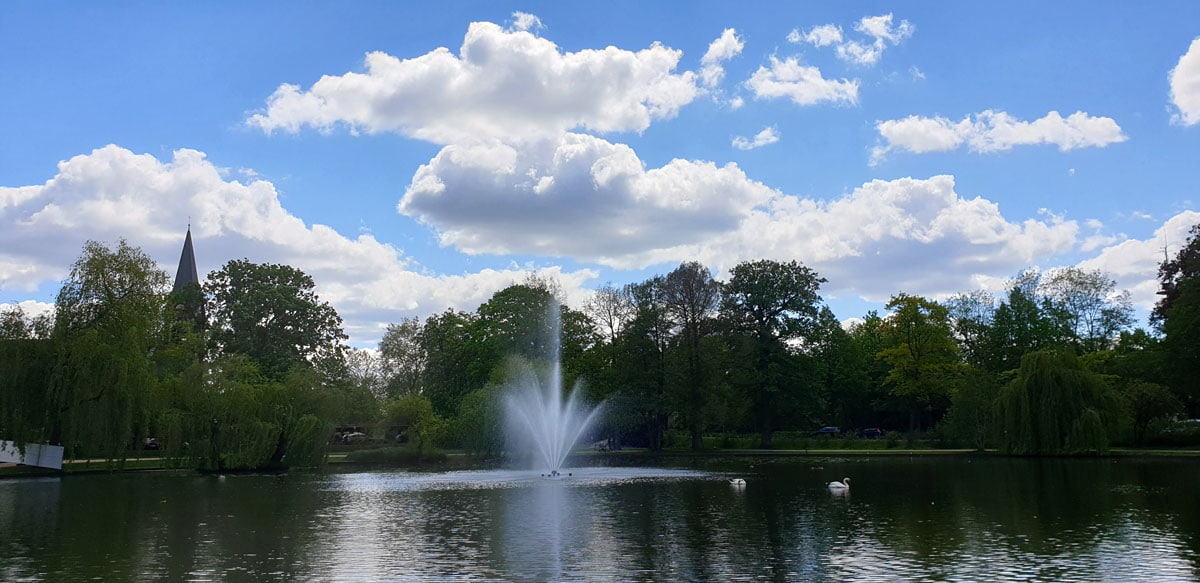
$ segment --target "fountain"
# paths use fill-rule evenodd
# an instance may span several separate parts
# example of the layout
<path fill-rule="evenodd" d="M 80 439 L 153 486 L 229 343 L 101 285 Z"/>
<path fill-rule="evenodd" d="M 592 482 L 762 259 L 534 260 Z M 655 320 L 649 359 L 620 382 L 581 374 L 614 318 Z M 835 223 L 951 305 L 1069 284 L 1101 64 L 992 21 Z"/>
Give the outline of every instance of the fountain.
<path fill-rule="evenodd" d="M 513 381 L 509 384 L 506 404 L 510 430 L 525 438 L 530 446 L 538 464 L 545 468 L 547 477 L 562 477 L 562 468 L 570 452 L 600 411 L 601 407 L 590 408 L 578 401 L 580 390 L 579 383 L 564 397 L 560 357 L 560 340 L 561 330 L 558 304 L 553 302 L 550 306 L 547 349 L 549 365 L 540 376 L 529 362 L 521 363 Z"/>

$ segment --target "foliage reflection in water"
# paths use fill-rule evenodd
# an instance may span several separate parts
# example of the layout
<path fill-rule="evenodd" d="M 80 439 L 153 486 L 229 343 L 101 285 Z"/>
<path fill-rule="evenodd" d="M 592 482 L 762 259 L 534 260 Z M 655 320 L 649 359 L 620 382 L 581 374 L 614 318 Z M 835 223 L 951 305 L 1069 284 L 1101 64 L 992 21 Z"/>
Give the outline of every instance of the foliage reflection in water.
<path fill-rule="evenodd" d="M 1194 460 L 854 459 L 688 460 L 673 468 L 584 468 L 561 480 L 540 479 L 537 472 L 503 471 L 204 477 L 165 474 L 74 476 L 60 480 L 2 480 L 0 490 L 0 580 L 190 580 L 221 579 L 325 581 L 465 579 L 504 580 L 878 580 L 1188 581 L 1200 578 L 1200 503 L 1191 486 L 1200 480 L 1200 465 Z M 834 496 L 824 484 L 852 475 L 853 493 Z M 730 487 L 730 476 L 746 477 L 746 487 Z"/>

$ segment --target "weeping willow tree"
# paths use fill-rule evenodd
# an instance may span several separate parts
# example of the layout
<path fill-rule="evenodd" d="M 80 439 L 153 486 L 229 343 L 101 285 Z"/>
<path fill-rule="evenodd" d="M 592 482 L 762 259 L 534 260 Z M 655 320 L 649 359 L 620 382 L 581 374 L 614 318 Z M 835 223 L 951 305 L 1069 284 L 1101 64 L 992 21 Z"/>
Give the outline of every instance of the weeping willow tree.
<path fill-rule="evenodd" d="M 158 379 L 152 356 L 157 334 L 165 322 L 168 276 L 144 252 L 122 240 L 113 250 L 96 241 L 88 241 L 57 296 L 54 330 L 51 339 L 56 357 L 47 382 L 49 441 L 65 446 L 67 456 L 98 455 L 112 461 L 122 459 L 148 433 L 151 397 Z"/>
<path fill-rule="evenodd" d="M 164 408 L 155 421 L 168 463 L 176 467 L 193 467 L 208 471 L 259 469 L 271 467 L 304 467 L 318 465 L 324 461 L 328 441 L 333 432 L 332 393 L 320 385 L 314 372 L 295 374 L 281 382 L 265 376 L 254 361 L 244 355 L 235 355 L 204 363 L 197 363 L 163 385 Z"/>
<path fill-rule="evenodd" d="M 12 440 L 22 447 L 28 442 L 44 442 L 48 437 L 47 414 L 49 407 L 46 390 L 50 372 L 55 359 L 53 343 L 44 339 L 22 338 L 0 339 L 0 440 Z"/>
<path fill-rule="evenodd" d="M 1082 368 L 1072 353 L 1059 351 L 1040 351 L 1027 354 L 1022 358 L 1017 377 L 1002 391 L 998 403 L 1002 425 L 1001 447 L 1005 452 L 1022 455 L 1050 455 L 1074 453 L 1106 453 L 1108 446 L 1108 431 L 1105 420 L 1110 417 L 1114 402 L 1108 388 L 1100 378 Z"/>

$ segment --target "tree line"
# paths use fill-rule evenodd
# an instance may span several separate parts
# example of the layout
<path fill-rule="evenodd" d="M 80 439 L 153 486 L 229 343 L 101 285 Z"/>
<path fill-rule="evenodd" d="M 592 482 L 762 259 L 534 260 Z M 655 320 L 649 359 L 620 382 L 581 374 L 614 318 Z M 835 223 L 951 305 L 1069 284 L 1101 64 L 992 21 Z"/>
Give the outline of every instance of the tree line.
<path fill-rule="evenodd" d="M 715 436 L 753 436 L 754 447 L 771 448 L 779 435 L 804 435 L 821 426 L 872 427 L 934 438 L 946 444 L 1024 454 L 1104 452 L 1111 444 L 1142 444 L 1163 434 L 1174 419 L 1200 413 L 1200 224 L 1182 250 L 1159 266 L 1160 294 L 1149 329 L 1135 328 L 1130 296 L 1102 271 L 1074 268 L 1021 272 L 998 294 L 972 290 L 941 301 L 898 291 L 880 314 L 872 310 L 845 327 L 821 299 L 822 276 L 798 261 L 749 260 L 733 267 L 722 282 L 703 264 L 686 261 L 668 273 L 623 286 L 604 285 L 579 307 L 568 306 L 556 282 L 531 276 L 496 293 L 474 311 L 453 310 L 389 324 L 377 350 L 350 350 L 337 312 L 315 294 L 313 279 L 293 267 L 236 260 L 209 274 L 206 284 L 169 292 L 166 275 L 136 247 L 88 242 L 58 295 L 54 315 L 31 319 L 15 308 L 0 314 L 0 439 L 63 444 L 70 455 L 122 460 L 148 437 L 156 437 L 174 463 L 211 470 L 318 464 L 336 426 L 367 428 L 388 439 L 401 432 L 418 451 L 432 444 L 488 455 L 503 454 L 502 397 L 513 359 L 544 360 L 552 344 L 560 348 L 565 387 L 580 380 L 589 401 L 606 405 L 596 437 L 655 450 L 671 446 L 705 449 Z M 561 323 L 560 341 L 545 333 L 553 320 Z"/>

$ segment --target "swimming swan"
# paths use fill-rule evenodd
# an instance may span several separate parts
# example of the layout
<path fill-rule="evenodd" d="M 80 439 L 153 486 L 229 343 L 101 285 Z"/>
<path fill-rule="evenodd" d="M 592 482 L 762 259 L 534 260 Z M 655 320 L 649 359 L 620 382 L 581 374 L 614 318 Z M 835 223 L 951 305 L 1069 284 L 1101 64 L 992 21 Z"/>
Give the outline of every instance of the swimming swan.
<path fill-rule="evenodd" d="M 848 490 L 850 487 L 850 478 L 846 477 L 842 482 L 834 481 L 827 484 L 828 488 L 832 490 Z"/>
<path fill-rule="evenodd" d="M 731 485 L 740 486 L 744 486 L 746 483 L 744 479 L 738 478 L 733 478 L 735 479 L 730 479 L 729 481 Z"/>

